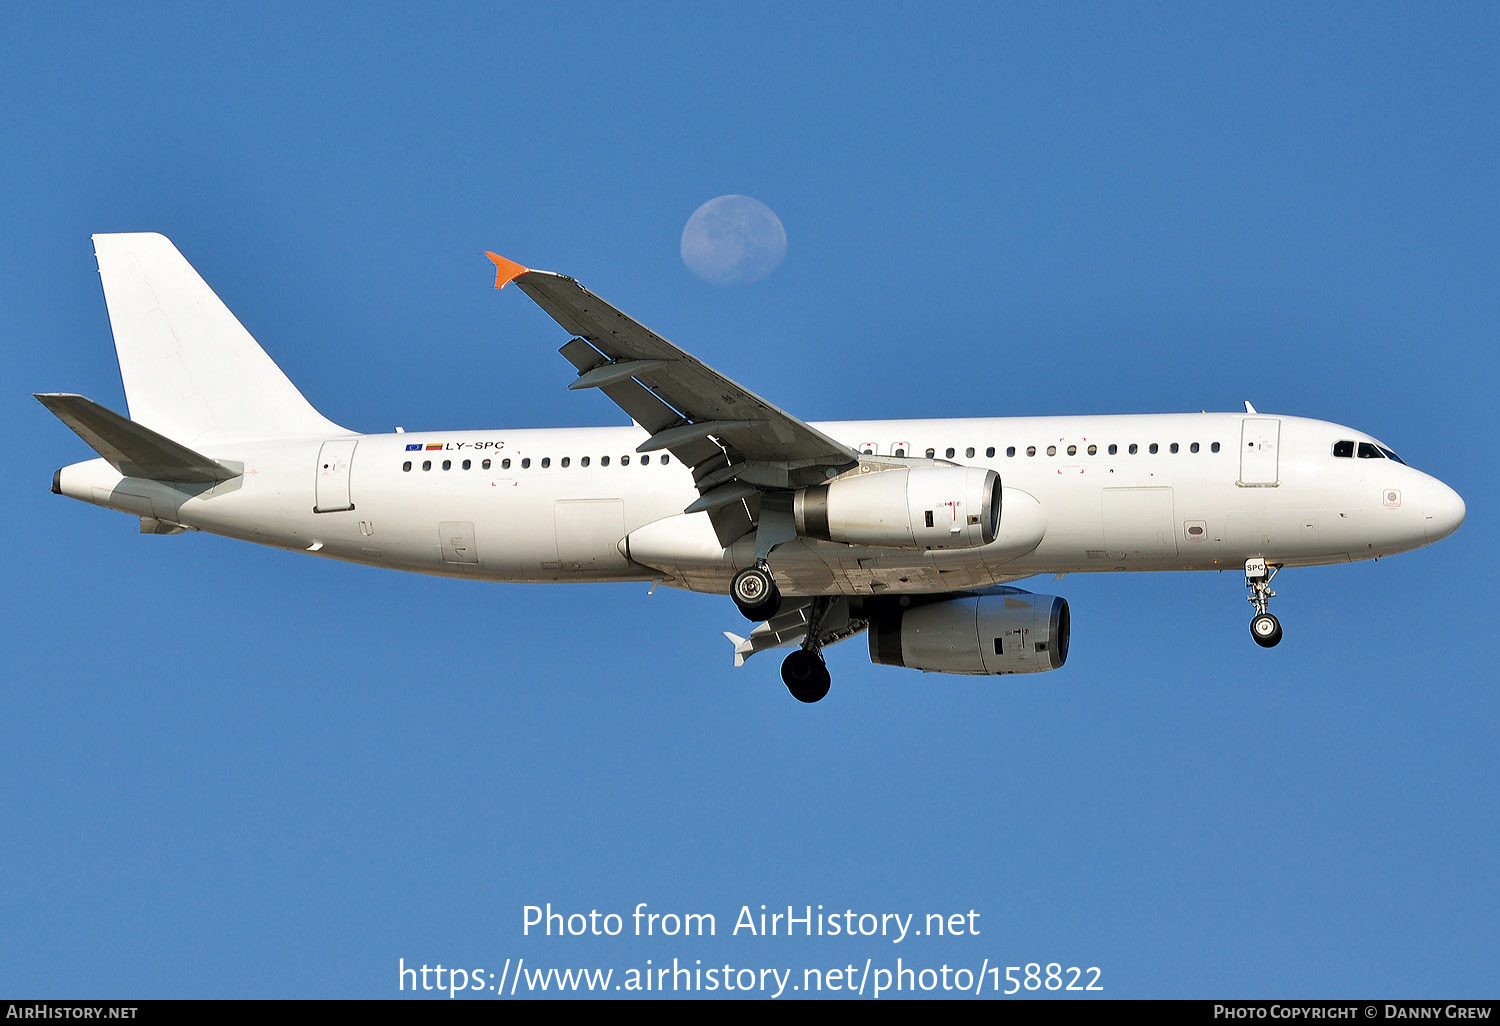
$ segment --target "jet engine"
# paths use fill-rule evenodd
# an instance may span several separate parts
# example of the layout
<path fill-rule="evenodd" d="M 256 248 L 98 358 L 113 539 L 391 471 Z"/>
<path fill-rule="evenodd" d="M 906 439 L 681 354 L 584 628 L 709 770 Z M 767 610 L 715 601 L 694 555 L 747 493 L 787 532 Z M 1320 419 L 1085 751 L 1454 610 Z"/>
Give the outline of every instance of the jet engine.
<path fill-rule="evenodd" d="M 798 534 L 807 538 L 876 547 L 928 549 L 970 548 L 990 543 L 996 536 L 1001 514 L 1001 480 L 995 471 L 975 467 L 927 466 L 887 470 L 852 476 L 797 491 L 793 510 Z"/>
<path fill-rule="evenodd" d="M 1070 625 L 1068 603 L 1060 597 L 1033 594 L 1008 588 L 1003 592 L 960 596 L 907 607 L 892 606 L 871 614 L 868 633 L 872 662 L 913 668 L 929 672 L 975 675 L 1039 672 L 1062 667 L 1067 657 Z"/>

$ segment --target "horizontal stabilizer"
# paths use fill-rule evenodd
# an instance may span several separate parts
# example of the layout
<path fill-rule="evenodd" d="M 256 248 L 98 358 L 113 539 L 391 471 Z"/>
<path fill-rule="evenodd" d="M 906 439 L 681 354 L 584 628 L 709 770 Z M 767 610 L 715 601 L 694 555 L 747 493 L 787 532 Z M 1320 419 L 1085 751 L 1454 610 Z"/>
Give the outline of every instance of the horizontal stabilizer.
<path fill-rule="evenodd" d="M 37 399 L 124 476 L 162 481 L 185 482 L 207 482 L 229 480 L 239 475 L 240 471 L 231 469 L 82 396 L 73 394 L 35 394 Z"/>

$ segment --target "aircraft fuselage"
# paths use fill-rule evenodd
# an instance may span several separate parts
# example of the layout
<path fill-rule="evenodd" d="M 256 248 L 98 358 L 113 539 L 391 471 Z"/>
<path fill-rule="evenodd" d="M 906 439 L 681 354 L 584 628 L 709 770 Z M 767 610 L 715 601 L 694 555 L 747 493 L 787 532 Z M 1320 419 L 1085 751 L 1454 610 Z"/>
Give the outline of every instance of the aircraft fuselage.
<path fill-rule="evenodd" d="M 921 551 L 798 539 L 777 548 L 776 575 L 787 595 L 949 591 L 1062 572 L 1238 569 L 1253 556 L 1288 565 L 1315 565 L 1376 558 L 1420 547 L 1451 532 L 1462 518 L 1462 501 L 1443 483 L 1392 458 L 1334 457 L 1335 442 L 1378 444 L 1363 432 L 1316 420 L 1281 416 L 1217 413 L 825 423 L 814 426 L 862 452 L 983 467 L 998 471 L 1004 487 L 1000 534 L 989 546 Z M 689 469 L 666 454 L 634 452 L 647 434 L 635 427 L 397 433 L 243 443 L 207 456 L 244 464 L 244 475 L 229 482 L 185 487 L 123 476 L 101 459 L 60 470 L 57 487 L 63 494 L 175 525 L 353 562 L 415 572 L 513 582 L 647 580 L 723 594 L 735 570 L 753 563 L 753 540 L 718 547 L 704 514 L 681 515 L 697 495 Z M 1040 507 L 1040 538 L 1014 537 L 1017 510 L 1034 517 Z"/>

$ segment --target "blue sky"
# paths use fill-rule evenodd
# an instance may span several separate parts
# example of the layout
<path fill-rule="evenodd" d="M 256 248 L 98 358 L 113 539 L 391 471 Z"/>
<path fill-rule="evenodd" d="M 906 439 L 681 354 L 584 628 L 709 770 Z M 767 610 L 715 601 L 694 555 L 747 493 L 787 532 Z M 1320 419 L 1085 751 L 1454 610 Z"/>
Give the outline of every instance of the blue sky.
<path fill-rule="evenodd" d="M 675 959 L 741 967 L 1061 965 L 1099 966 L 1110 997 L 1494 995 L 1499 707 L 1491 655 L 1496 489 L 1487 441 L 1497 374 L 1500 16 L 1493 5 L 520 5 L 327 7 L 184 5 L 11 5 L 0 30 L 0 300 L 11 368 L 0 414 L 12 445 L 0 641 L 9 669 L 0 699 L 0 992 L 32 996 L 396 996 L 397 965 L 643 968 Z M 1070 600 L 1074 642 L 1064 670 L 1028 678 L 957 679 L 869 665 L 862 640 L 829 651 L 835 691 L 815 708 L 788 700 L 771 657 L 734 670 L 722 631 L 743 629 L 731 602 L 633 586 L 509 587 L 401 576 L 199 536 L 139 537 L 132 519 L 48 494 L 52 470 L 90 455 L 29 393 L 73 390 L 125 409 L 89 234 L 147 229 L 169 235 L 323 413 L 358 430 L 620 423 L 604 397 L 567 392 L 562 332 L 519 294 L 495 294 L 485 249 L 572 275 L 719 369 L 805 419 L 1261 409 L 1367 429 L 1466 497 L 1469 521 L 1446 543 L 1378 563 L 1286 572 L 1277 581 L 1282 646 L 1254 647 L 1239 574 L 1078 576 L 1030 585 Z M 756 285 L 718 289 L 690 275 L 677 253 L 682 224 L 703 201 L 729 192 L 757 197 L 786 225 L 786 263 Z M 741 905 L 884 913 L 980 912 L 979 936 L 906 940 L 727 936 Z M 715 913 L 713 939 L 524 937 L 523 906 Z"/>

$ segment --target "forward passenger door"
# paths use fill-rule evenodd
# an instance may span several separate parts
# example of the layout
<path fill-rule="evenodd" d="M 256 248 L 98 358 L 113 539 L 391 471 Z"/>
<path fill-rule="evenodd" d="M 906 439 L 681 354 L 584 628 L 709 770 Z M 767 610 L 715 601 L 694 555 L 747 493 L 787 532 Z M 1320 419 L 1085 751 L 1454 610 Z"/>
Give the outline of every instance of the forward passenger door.
<path fill-rule="evenodd" d="M 1279 482 L 1278 471 L 1279 419 L 1246 417 L 1242 423 L 1241 462 L 1239 485 L 1246 487 L 1275 487 Z"/>

